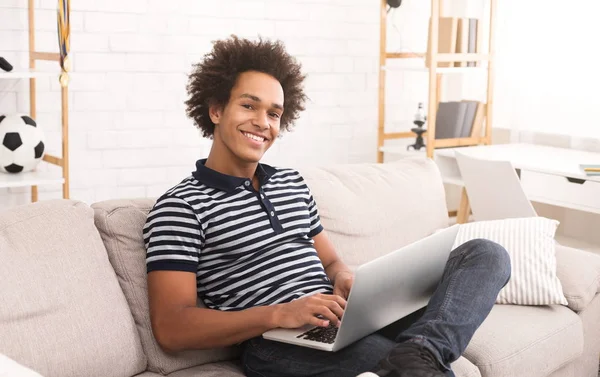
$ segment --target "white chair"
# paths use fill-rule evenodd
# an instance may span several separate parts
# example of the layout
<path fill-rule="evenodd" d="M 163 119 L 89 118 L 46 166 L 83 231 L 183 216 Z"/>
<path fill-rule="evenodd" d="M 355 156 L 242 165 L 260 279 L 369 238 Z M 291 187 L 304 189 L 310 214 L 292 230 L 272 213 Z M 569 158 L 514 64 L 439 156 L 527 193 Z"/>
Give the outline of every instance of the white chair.
<path fill-rule="evenodd" d="M 509 161 L 489 160 L 484 160 L 471 157 L 461 152 L 456 151 L 455 156 L 465 187 L 474 219 L 478 221 L 525 217 L 533 217 L 538 216 L 522 187 L 520 180 L 515 169 Z"/>

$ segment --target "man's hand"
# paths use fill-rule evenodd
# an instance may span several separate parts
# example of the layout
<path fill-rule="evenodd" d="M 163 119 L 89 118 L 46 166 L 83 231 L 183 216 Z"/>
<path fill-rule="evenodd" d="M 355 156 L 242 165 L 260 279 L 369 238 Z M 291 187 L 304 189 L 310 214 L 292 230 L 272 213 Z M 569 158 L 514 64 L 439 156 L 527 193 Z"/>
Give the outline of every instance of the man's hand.
<path fill-rule="evenodd" d="M 273 319 L 275 327 L 286 328 L 296 328 L 308 324 L 319 326 L 326 327 L 331 323 L 338 327 L 346 305 L 346 300 L 341 297 L 336 295 L 315 294 L 288 303 L 276 305 Z M 316 317 L 320 316 L 323 318 Z"/>
<path fill-rule="evenodd" d="M 346 301 L 348 299 L 352 285 L 354 280 L 354 274 L 348 271 L 340 271 L 335 277 L 334 288 L 333 292 L 335 296 L 336 295 L 343 297 Z"/>

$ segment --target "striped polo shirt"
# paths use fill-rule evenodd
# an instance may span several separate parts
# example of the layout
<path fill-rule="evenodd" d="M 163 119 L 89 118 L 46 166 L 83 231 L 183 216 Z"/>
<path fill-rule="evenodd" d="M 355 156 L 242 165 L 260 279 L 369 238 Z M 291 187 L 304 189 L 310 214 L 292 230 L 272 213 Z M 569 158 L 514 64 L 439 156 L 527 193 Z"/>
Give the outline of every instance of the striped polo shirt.
<path fill-rule="evenodd" d="M 332 293 L 333 288 L 314 247 L 312 238 L 322 231 L 317 207 L 309 189 L 301 175 L 293 169 L 275 168 L 265 164 L 258 164 L 259 191 L 255 190 L 250 179 L 225 175 L 205 166 L 206 158 L 198 161 L 194 172 L 159 198 L 149 213 L 143 231 L 144 240 L 147 252 L 146 259 L 147 271 L 164 270 L 196 272 L 198 297 L 210 308 L 228 311 L 287 302 L 313 293 Z"/>

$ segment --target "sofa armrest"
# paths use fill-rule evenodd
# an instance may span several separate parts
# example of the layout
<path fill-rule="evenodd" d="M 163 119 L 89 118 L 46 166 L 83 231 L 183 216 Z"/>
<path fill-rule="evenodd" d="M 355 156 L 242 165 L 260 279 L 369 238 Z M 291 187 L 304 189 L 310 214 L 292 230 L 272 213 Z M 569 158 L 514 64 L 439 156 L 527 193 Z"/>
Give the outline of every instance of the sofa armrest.
<path fill-rule="evenodd" d="M 568 302 L 568 307 L 576 312 L 583 311 L 593 298 L 600 290 L 600 256 L 592 253 L 556 244 L 557 271 L 557 275 L 562 284 L 563 292 Z"/>

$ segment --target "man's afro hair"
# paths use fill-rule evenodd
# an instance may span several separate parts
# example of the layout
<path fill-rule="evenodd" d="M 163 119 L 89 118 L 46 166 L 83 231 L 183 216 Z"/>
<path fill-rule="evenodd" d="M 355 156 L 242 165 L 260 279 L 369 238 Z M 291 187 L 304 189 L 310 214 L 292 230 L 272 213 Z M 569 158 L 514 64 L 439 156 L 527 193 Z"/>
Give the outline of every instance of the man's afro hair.
<path fill-rule="evenodd" d="M 253 41 L 232 36 L 228 39 L 216 41 L 212 51 L 204 56 L 203 61 L 193 65 L 194 69 L 190 75 L 187 90 L 189 97 L 185 102 L 187 115 L 192 118 L 204 137 L 212 138 L 215 126 L 209 115 L 209 105 L 225 106 L 229 101 L 231 91 L 235 84 L 239 74 L 248 71 L 256 71 L 268 74 L 277 79 L 283 88 L 284 98 L 284 110 L 280 122 L 281 130 L 290 131 L 294 121 L 298 119 L 300 112 L 305 109 L 304 104 L 306 98 L 302 85 L 305 78 L 301 71 L 301 65 L 285 51 L 282 41 L 270 41 L 261 39 Z"/>

